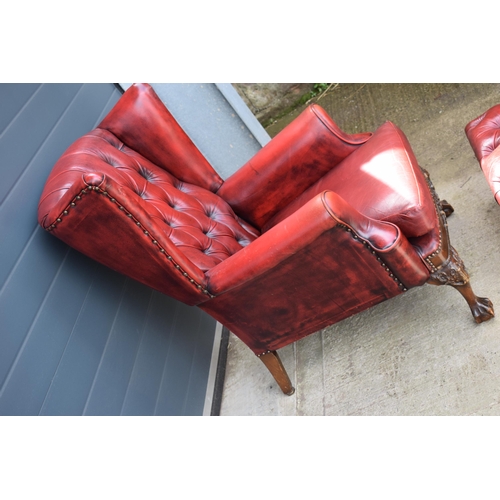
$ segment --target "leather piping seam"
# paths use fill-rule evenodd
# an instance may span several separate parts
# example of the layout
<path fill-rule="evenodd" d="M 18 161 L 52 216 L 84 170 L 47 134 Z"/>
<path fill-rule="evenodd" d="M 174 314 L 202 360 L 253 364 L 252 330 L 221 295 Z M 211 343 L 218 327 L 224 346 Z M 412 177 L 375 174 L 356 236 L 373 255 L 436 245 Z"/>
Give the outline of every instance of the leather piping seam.
<path fill-rule="evenodd" d="M 391 279 L 392 278 L 404 292 L 406 292 L 408 289 L 401 281 L 392 270 L 384 261 L 376 251 L 372 247 L 369 242 L 359 236 L 353 229 L 346 225 L 339 223 L 336 226 L 350 233 L 353 239 L 361 242 L 368 250 L 371 254 L 375 256 L 379 264 L 385 269 Z"/>
<path fill-rule="evenodd" d="M 106 196 L 111 203 L 116 203 L 120 211 L 122 211 L 129 219 L 135 223 L 138 228 L 143 228 L 142 223 L 134 217 L 134 215 L 129 211 L 107 192 L 101 189 L 97 186 L 88 186 L 87 189 L 82 189 L 79 193 L 60 214 L 52 224 L 45 228 L 49 232 L 56 228 L 63 220 L 63 218 L 69 215 L 71 209 L 76 206 L 77 202 L 81 201 L 83 195 L 94 192 L 99 193 Z M 212 294 L 204 287 L 189 275 L 158 242 L 158 241 L 149 231 L 142 229 L 145 236 L 149 237 L 153 245 L 156 245 L 160 253 L 164 255 L 169 262 L 173 265 L 175 269 L 181 273 L 183 277 L 187 280 L 199 291 L 213 299 L 216 296 Z"/>
<path fill-rule="evenodd" d="M 268 350 L 260 354 L 255 355 L 260 358 L 262 356 L 263 356 L 272 352 L 271 350 Z"/>
<path fill-rule="evenodd" d="M 359 146 L 364 144 L 373 137 L 373 132 L 365 132 L 371 136 L 364 138 L 353 139 L 351 138 L 357 134 L 348 134 L 344 132 L 340 129 L 338 131 L 331 127 L 320 115 L 317 111 L 314 104 L 310 106 L 312 111 L 315 115 L 327 129 L 330 133 L 336 137 L 341 141 L 347 144 L 354 146 Z"/>
<path fill-rule="evenodd" d="M 441 226 L 439 223 L 439 244 L 437 249 L 432 253 L 426 257 L 425 256 L 425 260 L 428 265 L 433 272 L 437 271 L 438 269 L 432 261 L 431 259 L 438 255 L 441 252 L 442 248 L 442 235 Z M 440 215 L 436 205 L 435 209 L 439 221 Z M 444 224 L 447 225 L 446 221 Z"/>
<path fill-rule="evenodd" d="M 424 258 L 424 260 L 430 269 L 435 273 L 438 269 L 432 261 L 432 257 L 433 258 L 441 253 L 443 237 L 440 221 L 441 221 L 446 229 L 447 225 L 446 217 L 440 212 L 443 212 L 437 208 L 440 202 L 433 184 L 427 171 L 423 169 L 421 169 L 424 173 L 425 178 L 432 197 L 434 202 L 434 206 L 436 214 L 438 221 L 439 241 L 438 248 L 431 254 Z"/>

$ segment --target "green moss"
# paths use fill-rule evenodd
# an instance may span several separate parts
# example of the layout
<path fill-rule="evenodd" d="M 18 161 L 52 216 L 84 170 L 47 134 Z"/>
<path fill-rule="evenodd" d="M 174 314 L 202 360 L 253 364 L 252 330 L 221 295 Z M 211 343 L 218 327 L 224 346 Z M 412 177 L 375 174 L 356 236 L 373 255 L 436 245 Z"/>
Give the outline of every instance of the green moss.
<path fill-rule="evenodd" d="M 293 111 L 298 107 L 303 105 L 313 98 L 318 96 L 326 90 L 330 84 L 328 83 L 315 83 L 312 90 L 303 95 L 296 101 L 291 105 L 282 111 L 278 114 L 266 120 L 261 123 L 264 128 L 268 127 L 270 125 L 276 121 L 282 118 Z"/>

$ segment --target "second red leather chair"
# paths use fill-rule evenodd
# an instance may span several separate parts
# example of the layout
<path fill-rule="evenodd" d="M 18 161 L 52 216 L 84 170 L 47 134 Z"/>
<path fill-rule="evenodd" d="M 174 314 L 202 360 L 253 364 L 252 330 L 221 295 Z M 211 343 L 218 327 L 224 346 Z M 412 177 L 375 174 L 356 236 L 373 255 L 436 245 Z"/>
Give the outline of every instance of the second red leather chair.
<path fill-rule="evenodd" d="M 497 203 L 500 203 L 500 104 L 492 107 L 478 117 L 469 122 L 465 128 L 465 132 L 488 183 Z"/>

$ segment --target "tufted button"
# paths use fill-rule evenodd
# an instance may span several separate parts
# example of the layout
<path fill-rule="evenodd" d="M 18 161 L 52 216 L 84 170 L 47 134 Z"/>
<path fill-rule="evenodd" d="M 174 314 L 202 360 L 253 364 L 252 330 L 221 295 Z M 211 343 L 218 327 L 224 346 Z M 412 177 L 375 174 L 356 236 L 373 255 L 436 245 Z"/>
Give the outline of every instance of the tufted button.
<path fill-rule="evenodd" d="M 500 144 L 500 105 L 495 105 L 477 118 L 473 120 L 465 127 L 465 131 L 477 158 L 480 162 L 485 157 L 491 154 Z"/>
<path fill-rule="evenodd" d="M 149 182 L 153 182 L 152 181 L 154 178 L 155 177 L 153 172 L 152 172 L 143 166 L 142 165 L 139 167 L 138 174 Z"/>
<path fill-rule="evenodd" d="M 99 192 L 107 192 L 108 186 L 102 183 L 108 178 L 111 184 L 118 184 L 155 222 L 159 232 L 153 231 L 153 226 L 144 227 L 145 222 L 139 212 L 131 210 L 133 205 L 132 200 L 125 200 L 118 191 L 114 190 L 106 195 L 108 199 L 123 209 L 123 216 L 131 219 L 133 224 L 161 248 L 163 242 L 161 238 L 167 238 L 195 265 L 203 271 L 207 271 L 240 250 L 259 235 L 259 232 L 237 217 L 227 203 L 214 193 L 198 186 L 182 181 L 125 145 L 109 132 L 101 129 L 97 129 L 81 140 L 72 153 L 92 155 L 98 160 L 98 172 L 90 170 L 87 175 L 100 175 L 88 184 L 100 186 Z M 88 191 L 84 190 L 73 202 L 77 204 Z"/>
<path fill-rule="evenodd" d="M 146 199 L 145 192 L 145 191 L 138 188 L 137 188 L 133 190 L 141 199 Z"/>

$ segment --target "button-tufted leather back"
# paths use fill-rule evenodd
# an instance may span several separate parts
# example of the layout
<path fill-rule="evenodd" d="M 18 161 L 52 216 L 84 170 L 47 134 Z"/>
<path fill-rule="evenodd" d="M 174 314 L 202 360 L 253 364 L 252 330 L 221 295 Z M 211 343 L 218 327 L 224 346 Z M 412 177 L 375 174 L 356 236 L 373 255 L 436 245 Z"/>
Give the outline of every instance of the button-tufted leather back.
<path fill-rule="evenodd" d="M 109 131 L 97 128 L 73 143 L 56 164 L 42 196 L 39 209 L 39 218 L 45 227 L 58 217 L 62 207 L 70 201 L 64 199 L 66 193 L 71 191 L 71 185 L 96 176 L 102 184 L 106 178 L 117 184 L 126 198 L 148 213 L 174 245 L 194 264 L 203 272 L 208 270 L 238 251 L 259 236 L 259 232 L 236 215 L 227 203 L 218 196 L 205 188 L 181 181 L 173 175 L 128 147 Z"/>
<path fill-rule="evenodd" d="M 497 202 L 500 204 L 500 104 L 497 104 L 466 125 L 465 132 L 491 190 Z"/>
<path fill-rule="evenodd" d="M 468 123 L 465 130 L 467 136 L 479 162 L 485 157 L 492 153 L 500 144 L 500 104 L 491 108 L 480 116 Z"/>

